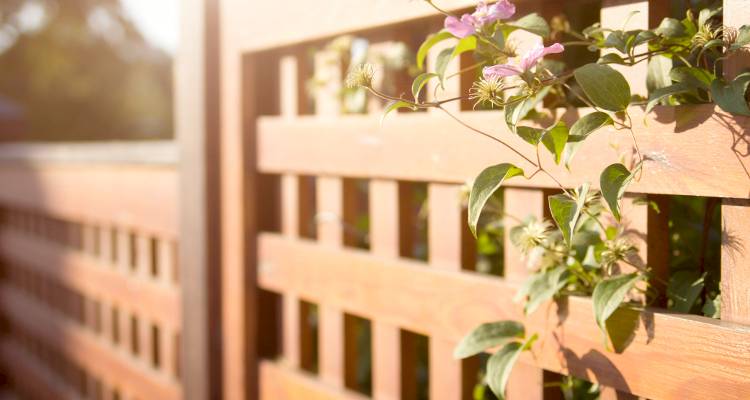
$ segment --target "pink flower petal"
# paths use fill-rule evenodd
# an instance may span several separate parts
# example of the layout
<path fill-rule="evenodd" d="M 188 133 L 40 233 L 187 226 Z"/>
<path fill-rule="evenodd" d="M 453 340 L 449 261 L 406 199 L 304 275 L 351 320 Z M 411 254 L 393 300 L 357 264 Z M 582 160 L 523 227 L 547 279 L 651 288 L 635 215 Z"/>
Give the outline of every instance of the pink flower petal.
<path fill-rule="evenodd" d="M 449 32 L 455 36 L 459 38 L 464 38 L 471 35 L 475 33 L 475 29 L 474 24 L 475 21 L 473 17 L 465 13 L 461 18 L 461 20 L 453 16 L 446 17 L 444 24 L 445 29 Z"/>
<path fill-rule="evenodd" d="M 511 3 L 507 0 L 501 0 L 490 6 L 490 14 L 494 16 L 498 19 L 507 19 L 511 17 L 515 14 L 516 10 L 515 5 Z"/>
<path fill-rule="evenodd" d="M 559 43 L 556 43 L 548 47 L 545 47 L 541 44 L 539 44 L 533 48 L 522 57 L 519 63 L 520 68 L 525 71 L 529 70 L 537 64 L 541 58 L 548 54 L 553 54 L 560 53 L 564 51 L 564 46 Z"/>
<path fill-rule="evenodd" d="M 483 75 L 485 79 L 501 78 L 504 77 L 515 76 L 520 74 L 524 71 L 513 65 L 507 64 L 499 64 L 497 65 L 491 66 L 483 68 Z"/>

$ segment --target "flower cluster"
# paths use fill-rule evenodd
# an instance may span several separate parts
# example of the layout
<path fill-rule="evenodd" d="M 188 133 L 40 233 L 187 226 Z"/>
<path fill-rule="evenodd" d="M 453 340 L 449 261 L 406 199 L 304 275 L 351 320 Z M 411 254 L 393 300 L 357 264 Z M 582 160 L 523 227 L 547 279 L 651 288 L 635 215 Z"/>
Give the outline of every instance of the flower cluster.
<path fill-rule="evenodd" d="M 561 53 L 564 51 L 564 46 L 559 43 L 555 43 L 551 46 L 545 47 L 540 43 L 525 54 L 515 63 L 507 63 L 490 66 L 483 69 L 483 75 L 485 79 L 499 78 L 513 76 L 521 75 L 531 70 L 545 55 Z"/>
<path fill-rule="evenodd" d="M 506 0 L 501 0 L 489 6 L 485 1 L 480 1 L 473 14 L 463 14 L 460 19 L 454 16 L 450 16 L 446 17 L 444 24 L 446 30 L 455 36 L 460 38 L 464 38 L 473 34 L 487 24 L 500 20 L 509 18 L 514 15 L 516 10 L 515 5 Z"/>

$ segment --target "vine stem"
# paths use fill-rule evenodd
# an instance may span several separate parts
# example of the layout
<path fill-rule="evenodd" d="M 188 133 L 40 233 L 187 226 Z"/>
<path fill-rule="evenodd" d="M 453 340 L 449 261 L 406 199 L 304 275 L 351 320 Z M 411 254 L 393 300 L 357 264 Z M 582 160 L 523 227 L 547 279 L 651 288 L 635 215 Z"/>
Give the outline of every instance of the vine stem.
<path fill-rule="evenodd" d="M 441 105 L 437 105 L 434 107 L 441 110 L 458 123 L 468 129 L 472 131 L 488 138 L 499 143 L 507 148 L 516 154 L 535 167 L 539 169 L 539 165 L 529 158 L 501 139 L 487 133 L 468 124 L 446 109 Z"/>

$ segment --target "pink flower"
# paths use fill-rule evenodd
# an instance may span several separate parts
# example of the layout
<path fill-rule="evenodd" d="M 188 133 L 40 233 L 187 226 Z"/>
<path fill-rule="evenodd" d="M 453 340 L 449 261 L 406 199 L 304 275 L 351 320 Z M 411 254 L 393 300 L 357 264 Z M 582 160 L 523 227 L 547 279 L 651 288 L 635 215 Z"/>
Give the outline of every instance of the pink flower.
<path fill-rule="evenodd" d="M 489 6 L 485 1 L 480 1 L 475 11 L 472 15 L 479 23 L 481 25 L 493 22 L 499 20 L 509 18 L 514 15 L 516 10 L 515 5 L 506 0 L 501 0 Z"/>
<path fill-rule="evenodd" d="M 463 14 L 460 19 L 453 16 L 446 17 L 444 24 L 446 30 L 455 36 L 460 38 L 464 38 L 474 33 L 484 25 L 490 23 L 513 16 L 515 12 L 515 5 L 506 0 L 501 0 L 489 6 L 485 1 L 480 1 L 473 14 Z"/>
<path fill-rule="evenodd" d="M 545 55 L 550 54 L 562 53 L 564 50 L 564 46 L 558 42 L 545 48 L 542 44 L 539 44 L 523 55 L 517 65 L 509 64 L 500 64 L 483 68 L 483 75 L 485 79 L 496 78 L 520 75 L 534 67 Z"/>
<path fill-rule="evenodd" d="M 444 25 L 445 29 L 455 36 L 459 38 L 464 38 L 471 35 L 475 33 L 476 29 L 476 21 L 473 16 L 468 14 L 463 14 L 460 20 L 454 16 L 450 16 L 446 17 Z"/>

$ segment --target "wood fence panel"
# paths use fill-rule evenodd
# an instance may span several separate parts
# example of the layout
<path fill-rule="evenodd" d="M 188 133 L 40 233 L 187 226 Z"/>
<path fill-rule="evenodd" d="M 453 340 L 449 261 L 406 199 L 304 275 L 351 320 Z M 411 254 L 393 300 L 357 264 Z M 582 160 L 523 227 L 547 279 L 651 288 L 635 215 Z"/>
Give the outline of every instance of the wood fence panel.
<path fill-rule="evenodd" d="M 417 392 L 415 372 L 405 369 L 416 362 L 413 333 L 428 336 L 429 392 L 432 399 L 468 398 L 476 377 L 476 359 L 461 363 L 450 356 L 455 343 L 479 322 L 522 318 L 520 306 L 510 300 L 529 271 L 509 242 L 506 217 L 504 278 L 474 274 L 473 242 L 467 238 L 459 187 L 488 165 L 504 161 L 524 163 L 521 158 L 468 131 L 438 110 L 392 113 L 380 127 L 374 114 L 382 109 L 382 102 L 369 101 L 367 115 L 347 115 L 339 99 L 348 61 L 330 53 L 304 54 L 340 32 L 365 37 L 373 48 L 384 49 L 386 39 L 414 37 L 443 21 L 430 9 L 422 10 L 381 0 L 366 3 L 334 1 L 319 10 L 300 12 L 291 1 L 286 21 L 263 34 L 258 33 L 268 22 L 248 26 L 242 19 L 272 6 L 231 1 L 223 3 L 224 29 L 224 145 L 228 158 L 222 161 L 227 210 L 224 214 L 227 282 L 225 338 L 233 352 L 225 361 L 227 398 L 252 397 L 257 390 L 261 398 L 361 398 L 352 391 L 357 355 L 351 331 L 353 314 L 372 321 L 372 396 L 377 399 L 414 398 Z M 542 310 L 526 318 L 527 330 L 542 336 L 535 346 L 536 359 L 524 354 L 510 381 L 509 398 L 555 398 L 544 386 L 566 374 L 601 384 L 603 398 L 743 398 L 749 393 L 747 300 L 744 247 L 728 240 L 722 244 L 722 321 L 654 309 L 617 311 L 613 322 L 633 325 L 625 352 L 610 352 L 604 347 L 587 298 L 571 297 L 544 304 Z M 750 159 L 736 145 L 750 125 L 750 118 L 731 116 L 712 105 L 657 107 L 654 113 L 646 116 L 640 106 L 629 109 L 642 153 L 649 158 L 642 178 L 631 185 L 623 206 L 629 234 L 638 245 L 640 262 L 654 269 L 653 285 L 660 294 L 653 305 L 664 307 L 669 268 L 669 204 L 671 195 L 720 197 L 725 236 L 747 237 L 740 221 L 747 219 Z M 606 128 L 583 146 L 571 173 L 550 166 L 568 188 L 585 181 L 598 182 L 598 170 L 622 157 L 631 162 L 634 150 L 629 136 Z M 282 295 L 285 363 L 258 359 L 250 349 L 264 329 L 254 321 L 257 306 L 247 299 L 260 289 Z M 653 27 L 672 10 L 665 1 L 604 0 L 601 18 L 605 25 L 632 28 Z M 246 206 L 262 200 L 253 179 L 256 173 L 281 177 L 282 233 L 258 233 Z M 555 183 L 543 177 L 532 181 L 514 180 L 506 190 L 505 210 L 517 214 L 546 217 L 546 197 L 556 191 Z M 350 228 L 359 199 L 354 193 L 354 180 L 369 180 L 370 249 L 354 249 Z M 497 113 L 473 111 L 466 100 L 446 107 L 468 123 L 503 137 L 514 147 L 528 148 L 497 119 Z M 418 221 L 412 201 L 423 184 L 427 189 L 427 262 L 414 260 Z M 309 374 L 309 328 L 300 323 L 314 303 L 319 308 L 319 376 Z M 647 96 L 645 64 L 624 71 L 633 83 L 633 93 Z M 437 97 L 465 95 L 471 79 L 451 80 Z M 518 6 L 554 15 L 569 5 L 527 1 Z M 309 77 L 325 78 L 316 93 L 312 114 L 304 89 Z M 569 123 L 592 110 L 583 108 L 564 113 Z M 473 2 L 445 1 L 446 10 L 473 6 Z M 305 222 L 315 214 L 316 233 L 303 234 Z M 452 72 L 470 64 L 466 56 L 447 67 Z M 644 199 L 659 205 L 661 213 L 641 203 Z M 437 45 L 428 57 L 431 64 L 441 49 Z M 541 160 L 551 166 L 553 162 L 546 153 Z"/>

